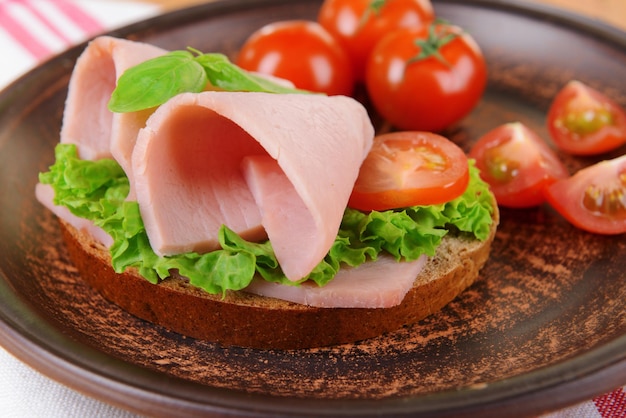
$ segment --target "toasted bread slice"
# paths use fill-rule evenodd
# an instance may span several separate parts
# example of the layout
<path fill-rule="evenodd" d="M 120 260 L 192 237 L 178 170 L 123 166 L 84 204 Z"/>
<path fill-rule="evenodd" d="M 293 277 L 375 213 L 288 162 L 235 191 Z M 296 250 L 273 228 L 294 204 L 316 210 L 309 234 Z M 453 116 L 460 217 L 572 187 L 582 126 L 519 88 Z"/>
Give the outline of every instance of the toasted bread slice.
<path fill-rule="evenodd" d="M 170 277 L 155 285 L 149 282 L 132 269 L 120 274 L 115 273 L 111 265 L 108 249 L 63 221 L 61 225 L 70 255 L 83 278 L 106 298 L 135 316 L 187 336 L 223 344 L 257 348 L 290 349 L 317 347 L 352 342 L 377 336 L 420 320 L 441 309 L 475 281 L 488 257 L 499 219 L 499 215 L 496 208 L 489 238 L 481 241 L 462 235 L 447 234 L 434 257 L 429 260 L 400 305 L 389 308 L 318 308 L 242 292 L 229 292 L 225 295 L 212 295 L 191 285 L 183 277 Z"/>

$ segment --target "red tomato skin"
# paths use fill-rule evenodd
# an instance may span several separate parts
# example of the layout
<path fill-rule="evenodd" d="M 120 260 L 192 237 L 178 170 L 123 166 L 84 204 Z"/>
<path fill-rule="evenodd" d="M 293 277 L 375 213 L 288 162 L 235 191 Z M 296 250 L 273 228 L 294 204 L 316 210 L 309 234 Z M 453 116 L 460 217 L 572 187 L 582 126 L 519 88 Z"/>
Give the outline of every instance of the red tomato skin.
<path fill-rule="evenodd" d="M 325 0 L 318 13 L 318 22 L 323 26 L 337 39 L 349 56 L 352 63 L 355 79 L 359 81 L 364 80 L 367 60 L 376 43 L 386 34 L 396 29 L 412 27 L 417 28 L 425 27 L 434 20 L 435 14 L 430 0 L 387 0 L 378 14 L 370 13 L 363 24 L 363 19 L 373 0 Z"/>
<path fill-rule="evenodd" d="M 377 136 L 374 140 L 374 144 L 362 166 L 348 203 L 349 207 L 364 211 L 376 210 L 380 211 L 420 205 L 432 205 L 445 203 L 463 194 L 469 184 L 469 168 L 467 158 L 462 149 L 446 138 L 430 132 L 398 131 Z M 435 160 L 439 167 L 435 169 L 422 167 Z M 425 153 L 434 158 L 422 160 L 413 158 Z M 409 149 L 418 150 L 414 153 L 403 154 L 402 150 Z M 409 158 L 402 158 L 408 154 Z M 406 170 L 406 166 L 412 167 Z M 403 184 L 399 185 L 400 180 Z"/>
<path fill-rule="evenodd" d="M 439 51 L 447 63 L 442 62 L 433 56 L 417 62 L 406 63 L 419 54 L 421 48 L 415 44 L 415 39 L 425 39 L 428 35 L 428 29 L 401 29 L 387 35 L 377 44 L 369 58 L 366 73 L 366 84 L 370 99 L 380 115 L 393 125 L 402 130 L 417 130 L 439 132 L 461 120 L 475 107 L 484 92 L 487 80 L 487 67 L 481 51 L 473 39 L 459 28 L 447 25 L 438 25 L 441 30 L 454 32 L 459 35 L 456 39 L 442 47 Z"/>
<path fill-rule="evenodd" d="M 585 231 L 598 234 L 614 235 L 626 233 L 626 180 L 626 155 L 614 159 L 598 163 L 579 171 L 570 178 L 557 181 L 547 188 L 546 197 L 549 204 L 559 213 L 574 226 Z M 600 183 L 616 193 L 613 195 L 617 198 L 621 197 L 621 203 L 618 210 L 618 214 L 611 216 L 589 210 L 585 205 L 585 193 L 588 187 Z"/>
<path fill-rule="evenodd" d="M 626 143 L 626 112 L 614 101 L 605 95 L 581 82 L 574 80 L 565 85 L 554 98 L 548 112 L 547 123 L 550 134 L 556 145 L 565 152 L 575 155 L 596 155 L 611 151 Z M 568 111 L 568 107 L 573 105 L 577 100 L 600 106 L 612 114 L 613 123 L 587 135 L 578 135 L 572 132 L 561 122 Z"/>
<path fill-rule="evenodd" d="M 545 202 L 545 189 L 557 180 L 569 177 L 568 171 L 556 154 L 536 133 L 521 123 L 516 122 L 498 126 L 481 137 L 472 147 L 469 153 L 470 158 L 476 159 L 476 166 L 481 170 L 481 178 L 490 185 L 499 206 L 514 208 L 527 208 L 540 205 Z M 504 179 L 498 179 L 489 168 L 491 156 L 504 157 L 508 163 L 509 167 L 515 167 L 516 174 Z"/>
<path fill-rule="evenodd" d="M 334 38 L 317 22 L 301 20 L 294 20 L 271 23 L 254 32 L 246 41 L 240 50 L 235 63 L 243 69 L 286 79 L 294 83 L 297 88 L 332 95 L 351 95 L 354 88 L 354 78 L 348 56 Z"/>

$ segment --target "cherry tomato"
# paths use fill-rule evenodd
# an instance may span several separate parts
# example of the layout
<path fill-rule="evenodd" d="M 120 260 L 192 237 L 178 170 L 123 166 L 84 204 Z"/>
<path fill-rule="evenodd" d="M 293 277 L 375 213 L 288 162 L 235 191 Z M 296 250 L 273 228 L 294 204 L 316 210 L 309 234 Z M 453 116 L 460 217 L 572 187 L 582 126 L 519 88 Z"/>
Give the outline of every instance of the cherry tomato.
<path fill-rule="evenodd" d="M 337 42 L 322 26 L 315 22 L 299 20 L 272 23 L 265 26 L 253 33 L 242 46 L 236 63 L 243 69 L 286 79 L 294 83 L 297 88 L 334 95 L 350 95 L 354 87 L 354 79 L 349 58 Z"/>
<path fill-rule="evenodd" d="M 427 132 L 412 132 L 404 131 L 385 134 L 376 137 L 372 148 L 362 166 L 348 205 L 353 208 L 366 211 L 373 210 L 383 210 L 420 205 L 428 205 L 444 203 L 458 197 L 466 190 L 469 180 L 469 169 L 466 155 L 458 146 L 442 136 Z"/>
<path fill-rule="evenodd" d="M 626 155 L 611 160 L 603 161 L 579 171 L 570 178 L 558 181 L 546 189 L 547 201 L 565 218 L 576 227 L 590 232 L 604 234 L 619 234 L 626 233 Z"/>
<path fill-rule="evenodd" d="M 600 92 L 578 81 L 571 81 L 555 96 L 548 113 L 547 122 L 551 136 L 557 146 L 566 152 L 576 155 L 593 155 L 603 153 L 617 148 L 626 143 L 626 112 L 616 103 Z"/>
<path fill-rule="evenodd" d="M 481 97 L 486 85 L 487 76 L 485 60 L 478 46 L 470 36 L 457 27 L 445 24 L 433 24 L 429 28 L 419 29 L 399 29 L 386 36 L 377 44 L 369 58 L 366 70 L 366 87 L 375 109 L 390 123 L 403 130 L 440 131 L 460 120 L 472 110 Z"/>
<path fill-rule="evenodd" d="M 328 30 L 339 42 L 350 57 L 356 80 L 363 80 L 367 58 L 378 41 L 386 34 L 396 29 L 412 27 L 418 29 L 426 26 L 434 20 L 434 11 L 430 0 L 325 0 L 319 11 L 318 22 Z"/>
<path fill-rule="evenodd" d="M 536 206 L 542 204 L 545 200 L 545 188 L 559 179 L 567 178 L 569 174 L 566 168 L 555 153 L 538 135 L 521 123 L 517 122 L 502 125 L 482 136 L 474 145 L 468 155 L 476 160 L 476 166 L 481 170 L 481 178 L 490 185 L 499 205 L 507 207 L 519 208 Z"/>

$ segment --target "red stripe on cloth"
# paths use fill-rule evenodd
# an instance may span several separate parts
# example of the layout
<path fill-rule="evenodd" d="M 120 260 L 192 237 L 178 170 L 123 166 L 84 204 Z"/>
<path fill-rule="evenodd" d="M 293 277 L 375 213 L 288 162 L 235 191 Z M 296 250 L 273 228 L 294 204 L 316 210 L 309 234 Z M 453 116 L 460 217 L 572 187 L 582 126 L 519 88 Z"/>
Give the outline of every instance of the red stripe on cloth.
<path fill-rule="evenodd" d="M 104 30 L 104 28 L 100 22 L 87 13 L 76 4 L 68 1 L 58 1 L 55 6 L 59 9 L 89 35 L 93 35 Z"/>
<path fill-rule="evenodd" d="M 0 2 L 0 26 L 36 59 L 43 59 L 53 52 L 36 38 L 8 13 L 9 2 Z"/>
<path fill-rule="evenodd" d="M 38 18 L 48 29 L 61 39 L 69 46 L 72 42 L 51 20 L 34 5 L 32 1 L 24 1 L 22 4 L 28 8 L 32 14 Z"/>
<path fill-rule="evenodd" d="M 593 401 L 598 411 L 603 418 L 626 418 L 626 392 L 623 387 L 614 391 L 596 398 Z"/>

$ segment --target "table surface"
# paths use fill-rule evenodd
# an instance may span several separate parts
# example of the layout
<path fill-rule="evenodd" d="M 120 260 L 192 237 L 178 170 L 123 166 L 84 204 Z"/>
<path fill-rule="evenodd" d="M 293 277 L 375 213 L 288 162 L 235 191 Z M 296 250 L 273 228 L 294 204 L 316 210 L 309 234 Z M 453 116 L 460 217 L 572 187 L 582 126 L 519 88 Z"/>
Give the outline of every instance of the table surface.
<path fill-rule="evenodd" d="M 600 20 L 604 21 L 620 28 L 626 29 L 626 0 L 533 0 L 531 2 L 545 4 L 566 9 L 572 11 Z M 147 3 L 157 4 L 165 10 L 170 10 L 207 2 L 207 0 L 140 0 Z"/>

